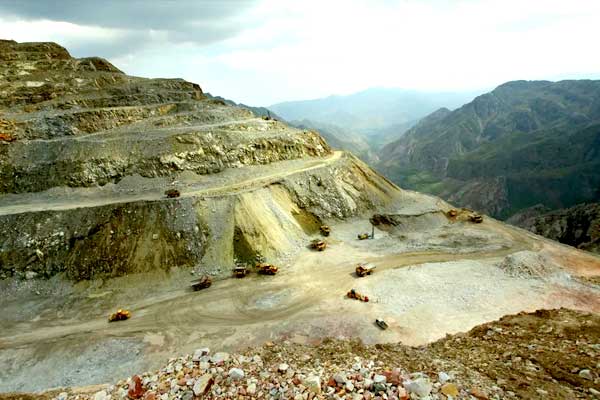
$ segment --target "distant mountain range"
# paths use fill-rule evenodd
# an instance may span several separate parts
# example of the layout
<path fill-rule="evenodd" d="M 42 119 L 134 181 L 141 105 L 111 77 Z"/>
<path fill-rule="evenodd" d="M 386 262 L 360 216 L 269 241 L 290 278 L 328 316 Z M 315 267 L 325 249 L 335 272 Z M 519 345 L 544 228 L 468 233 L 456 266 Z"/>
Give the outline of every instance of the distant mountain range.
<path fill-rule="evenodd" d="M 285 102 L 272 105 L 267 107 L 289 121 L 306 119 L 320 123 L 333 124 L 345 129 L 367 136 L 377 134 L 396 125 L 403 125 L 407 123 L 414 122 L 441 107 L 456 108 L 475 98 L 475 93 L 433 93 L 391 88 L 373 88 L 350 95 L 337 95 L 311 100 Z"/>
<path fill-rule="evenodd" d="M 280 120 L 285 120 L 271 110 L 265 107 L 258 107 L 246 105 L 242 103 L 236 103 L 235 101 L 218 96 L 214 96 L 207 92 L 203 94 L 210 98 L 219 100 L 223 101 L 227 105 L 235 106 L 247 109 L 251 111 L 256 115 L 260 117 L 261 116 L 268 116 Z"/>
<path fill-rule="evenodd" d="M 537 204 L 553 209 L 564 208 L 583 202 L 600 201 L 600 81 L 595 80 L 559 81 L 515 81 L 504 84 L 454 111 L 442 108 L 424 118 L 400 138 L 384 147 L 377 167 L 400 186 L 439 195 L 457 204 L 477 209 L 497 217 L 506 218 L 519 211 Z"/>
<path fill-rule="evenodd" d="M 354 94 L 341 96 L 336 95 L 313 100 L 293 101 L 275 104 L 267 107 L 295 126 L 318 130 L 333 147 L 350 151 L 369 163 L 379 162 L 377 153 L 385 145 L 399 138 L 422 117 L 442 106 L 453 108 L 460 106 L 474 98 L 475 93 L 432 93 L 390 88 L 372 88 Z"/>

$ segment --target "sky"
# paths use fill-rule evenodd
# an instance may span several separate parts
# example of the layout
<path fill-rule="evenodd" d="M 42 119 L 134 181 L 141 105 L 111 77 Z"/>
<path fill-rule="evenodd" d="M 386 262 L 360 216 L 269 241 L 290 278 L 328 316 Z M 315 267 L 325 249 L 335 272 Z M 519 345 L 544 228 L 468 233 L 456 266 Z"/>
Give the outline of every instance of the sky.
<path fill-rule="evenodd" d="M 80 0 L 45 1 L 0 0 L 0 38 L 21 41 L 54 41 L 66 47 L 74 57 L 103 56 L 127 74 L 148 77 L 180 77 L 199 84 L 206 91 L 249 105 L 264 106 L 283 101 L 317 98 L 335 94 L 348 94 L 374 87 L 393 87 L 424 91 L 485 91 L 509 80 L 600 78 L 600 53 L 597 49 L 597 40 L 600 36 L 600 1 L 594 0 L 312 0 L 293 1 L 277 0 L 187 0 L 177 1 L 105 0 L 101 2 Z"/>

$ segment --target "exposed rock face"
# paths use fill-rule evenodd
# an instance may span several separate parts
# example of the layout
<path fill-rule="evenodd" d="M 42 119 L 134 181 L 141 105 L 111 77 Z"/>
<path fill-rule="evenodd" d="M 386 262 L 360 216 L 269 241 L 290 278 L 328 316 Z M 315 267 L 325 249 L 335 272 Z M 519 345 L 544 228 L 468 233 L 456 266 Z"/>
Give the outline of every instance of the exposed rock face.
<path fill-rule="evenodd" d="M 533 210 L 525 210 L 523 214 L 518 214 L 510 218 L 507 222 L 529 230 L 535 233 L 560 242 L 566 244 L 585 250 L 593 252 L 600 253 L 600 203 L 593 203 L 591 204 L 583 204 L 570 208 L 551 211 L 545 210 L 541 207 L 537 207 Z"/>
<path fill-rule="evenodd" d="M 0 94 L 0 132 L 11 140 L 0 140 L 0 193 L 17 193 L 43 190 L 56 186 L 94 186 L 118 181 L 127 175 L 138 174 L 147 177 L 168 176 L 178 171 L 192 171 L 199 174 L 211 174 L 227 168 L 312 156 L 325 156 L 331 151 L 320 136 L 313 132 L 295 130 L 275 121 L 263 121 L 245 109 L 229 106 L 220 101 L 207 99 L 198 85 L 178 79 L 146 79 L 127 76 L 105 60 L 97 58 L 73 59 L 64 48 L 52 43 L 20 43 L 3 40 L 0 44 Z"/>
<path fill-rule="evenodd" d="M 398 189 L 354 157 L 334 152 L 317 132 L 296 129 L 267 118 L 257 118 L 252 112 L 203 95 L 198 85 L 178 79 L 147 79 L 128 76 L 101 58 L 73 59 L 64 48 L 53 43 L 20 43 L 0 40 L 0 227 L 0 277 L 36 274 L 47 277 L 63 272 L 73 280 L 119 275 L 182 266 L 216 276 L 227 276 L 235 260 L 250 260 L 257 251 L 269 257 L 285 256 L 293 246 L 318 229 L 321 218 L 345 218 L 385 204 Z M 183 193 L 182 198 L 165 199 L 164 190 L 175 187 Z"/>
<path fill-rule="evenodd" d="M 556 81 L 518 81 L 506 83 L 454 111 L 440 110 L 423 119 L 403 136 L 383 149 L 380 156 L 381 162 L 377 167 L 402 187 L 435 194 L 458 205 L 473 208 L 500 218 L 507 218 L 519 211 L 539 203 L 554 209 L 568 207 L 583 202 L 594 202 L 600 199 L 600 110 L 600 80 Z"/>

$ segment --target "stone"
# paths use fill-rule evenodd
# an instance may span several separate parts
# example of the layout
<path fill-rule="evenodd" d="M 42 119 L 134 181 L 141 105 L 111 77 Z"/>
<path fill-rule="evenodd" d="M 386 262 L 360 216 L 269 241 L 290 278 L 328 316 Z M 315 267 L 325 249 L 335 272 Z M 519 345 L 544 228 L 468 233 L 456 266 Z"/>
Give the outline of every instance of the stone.
<path fill-rule="evenodd" d="M 345 387 L 348 392 L 352 392 L 354 389 L 354 383 L 353 385 L 352 381 L 348 380 L 349 381 L 346 381 Z"/>
<path fill-rule="evenodd" d="M 229 353 L 223 352 L 218 352 L 216 353 L 210 357 L 210 360 L 211 362 L 216 364 L 217 363 L 224 362 L 228 361 L 230 357 Z"/>
<path fill-rule="evenodd" d="M 447 396 L 451 396 L 455 397 L 458 396 L 459 392 L 457 386 L 453 383 L 447 383 L 442 386 L 440 390 L 443 394 Z"/>
<path fill-rule="evenodd" d="M 280 363 L 278 367 L 278 371 L 284 373 L 288 370 L 289 366 L 289 365 L 285 363 Z"/>
<path fill-rule="evenodd" d="M 199 369 L 203 371 L 205 371 L 209 369 L 210 368 L 210 364 L 208 362 L 202 361 L 198 364 Z"/>
<path fill-rule="evenodd" d="M 477 399 L 482 400 L 489 400 L 489 398 L 484 392 L 477 388 L 472 388 L 469 392 L 471 395 Z"/>
<path fill-rule="evenodd" d="M 202 348 L 195 350 L 195 351 L 192 358 L 193 361 L 197 362 L 201 361 L 202 357 L 206 356 L 208 355 L 210 351 L 209 348 Z"/>
<path fill-rule="evenodd" d="M 438 374 L 438 378 L 439 382 L 443 384 L 450 380 L 450 376 L 446 373 L 444 372 L 439 372 Z"/>
<path fill-rule="evenodd" d="M 228 376 L 234 380 L 239 380 L 243 378 L 244 378 L 244 372 L 242 369 L 238 368 L 231 368 L 228 373 Z"/>
<path fill-rule="evenodd" d="M 402 387 L 398 387 L 397 395 L 399 400 L 407 400 L 410 398 L 406 389 Z"/>
<path fill-rule="evenodd" d="M 365 389 L 369 389 L 371 388 L 373 384 L 373 380 L 372 380 L 369 378 L 365 378 L 364 381 L 363 386 Z"/>
<path fill-rule="evenodd" d="M 432 391 L 433 387 L 429 379 L 425 377 L 421 377 L 413 380 L 409 380 L 404 382 L 404 386 L 406 390 L 410 393 L 414 393 L 420 397 L 425 397 L 429 395 Z"/>
<path fill-rule="evenodd" d="M 129 385 L 129 389 L 127 395 L 132 399 L 137 399 L 142 397 L 145 391 L 142 386 L 142 382 L 140 377 L 138 375 L 134 375 L 131 379 L 131 383 Z"/>
<path fill-rule="evenodd" d="M 588 369 L 583 369 L 579 371 L 578 375 L 583 378 L 588 380 L 592 380 L 594 379 L 592 374 L 590 370 Z"/>
<path fill-rule="evenodd" d="M 150 391 L 146 392 L 143 398 L 145 400 L 155 400 L 157 399 L 156 394 L 154 391 Z"/>
<path fill-rule="evenodd" d="M 56 398 L 55 400 L 67 400 L 68 396 L 69 395 L 65 392 L 61 392 Z"/>
<path fill-rule="evenodd" d="M 204 374 L 197 379 L 192 388 L 194 395 L 199 396 L 206 394 L 210 389 L 214 382 L 213 374 Z"/>
<path fill-rule="evenodd" d="M 376 383 L 386 383 L 387 379 L 385 375 L 381 375 L 377 374 L 373 377 L 373 382 Z"/>
<path fill-rule="evenodd" d="M 254 395 L 256 392 L 257 388 L 256 383 L 253 382 L 249 384 L 246 390 L 247 394 L 252 395 Z"/>
<path fill-rule="evenodd" d="M 110 400 L 111 398 L 112 397 L 108 394 L 107 394 L 105 390 L 102 390 L 96 393 L 95 394 L 93 399 L 96 400 Z"/>
<path fill-rule="evenodd" d="M 303 383 L 311 393 L 318 394 L 322 393 L 321 392 L 321 381 L 319 377 L 315 375 L 311 375 L 309 376 L 303 380 Z"/>
<path fill-rule="evenodd" d="M 194 396 L 194 393 L 190 390 L 186 390 L 182 395 L 181 400 L 193 400 Z"/>
<path fill-rule="evenodd" d="M 340 384 L 344 384 L 347 380 L 347 378 L 345 374 L 343 373 L 336 373 L 333 377 L 336 383 Z"/>
<path fill-rule="evenodd" d="M 372 386 L 372 391 L 377 394 L 377 393 L 381 392 L 385 392 L 387 391 L 387 387 L 385 383 L 374 383 Z"/>
<path fill-rule="evenodd" d="M 26 271 L 25 273 L 25 277 L 27 280 L 31 280 L 37 277 L 38 275 L 38 273 L 33 271 Z"/>

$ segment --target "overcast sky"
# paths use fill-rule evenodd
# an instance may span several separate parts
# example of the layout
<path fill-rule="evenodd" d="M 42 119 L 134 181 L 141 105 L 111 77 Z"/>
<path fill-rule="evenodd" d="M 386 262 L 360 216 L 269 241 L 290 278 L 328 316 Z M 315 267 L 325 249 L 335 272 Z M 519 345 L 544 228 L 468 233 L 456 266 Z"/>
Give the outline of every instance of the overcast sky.
<path fill-rule="evenodd" d="M 368 0 L 362 1 L 306 0 L 292 1 L 272 0 L 172 1 L 46 1 L 0 0 L 0 37 L 20 41 L 54 41 L 65 46 L 76 57 L 97 55 L 108 59 L 128 74 L 150 77 L 181 77 L 200 84 L 203 90 L 252 105 L 267 105 L 281 101 L 322 97 L 332 94 L 347 94 L 371 87 L 396 87 L 429 91 L 468 91 L 492 88 L 506 81 L 520 79 L 599 78 L 600 1 L 594 0 Z"/>

